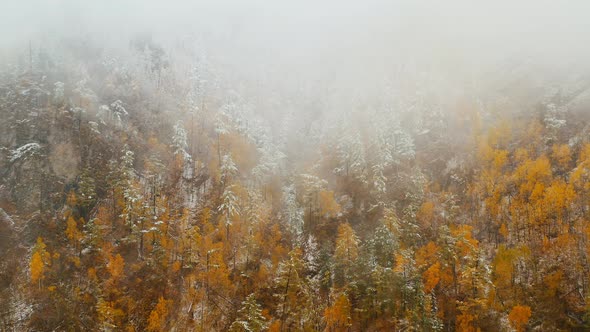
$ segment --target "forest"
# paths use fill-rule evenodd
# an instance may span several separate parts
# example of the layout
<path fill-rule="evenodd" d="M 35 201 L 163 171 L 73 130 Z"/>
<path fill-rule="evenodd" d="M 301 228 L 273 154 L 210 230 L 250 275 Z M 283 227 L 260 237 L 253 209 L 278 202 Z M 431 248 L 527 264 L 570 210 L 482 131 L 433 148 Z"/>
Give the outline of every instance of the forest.
<path fill-rule="evenodd" d="M 370 62 L 367 56 L 378 52 L 374 47 L 340 58 L 324 48 L 322 55 L 295 63 L 302 55 L 262 55 L 241 44 L 230 52 L 194 34 L 175 36 L 136 32 L 113 43 L 97 37 L 62 36 L 48 41 L 33 39 L 19 40 L 18 47 L 0 48 L 0 331 L 473 331 L 589 331 L 590 327 L 590 66 L 571 59 L 560 64 L 518 56 L 468 63 L 444 53 L 417 55 L 420 45 L 397 57 L 389 49 Z M 211 39 L 235 38 L 217 34 Z"/>

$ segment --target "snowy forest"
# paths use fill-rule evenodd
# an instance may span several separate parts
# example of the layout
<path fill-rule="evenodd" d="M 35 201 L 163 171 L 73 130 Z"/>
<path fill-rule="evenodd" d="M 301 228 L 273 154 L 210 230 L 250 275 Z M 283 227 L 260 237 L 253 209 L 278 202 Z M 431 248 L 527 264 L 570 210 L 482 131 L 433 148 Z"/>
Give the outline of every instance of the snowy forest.
<path fill-rule="evenodd" d="M 456 1 L 440 4 L 427 1 L 312 1 L 276 3 L 269 1 L 115 1 L 95 2 L 56 0 L 1 4 L 13 17 L 2 18 L 0 37 L 0 331 L 473 331 L 590 331 L 590 49 L 590 7 L 582 2 L 523 1 L 523 5 L 500 1 L 497 5 Z"/>

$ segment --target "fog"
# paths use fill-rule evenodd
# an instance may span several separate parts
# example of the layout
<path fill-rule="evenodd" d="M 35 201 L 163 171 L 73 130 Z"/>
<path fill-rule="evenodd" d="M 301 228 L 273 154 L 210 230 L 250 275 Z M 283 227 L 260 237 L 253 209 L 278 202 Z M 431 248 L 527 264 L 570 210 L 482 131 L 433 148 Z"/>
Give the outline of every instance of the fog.
<path fill-rule="evenodd" d="M 419 64 L 428 70 L 461 71 L 480 70 L 484 67 L 504 61 L 540 61 L 551 65 L 575 62 L 579 64 L 587 62 L 590 47 L 587 42 L 590 32 L 590 4 L 585 1 L 492 1 L 330 1 L 226 1 L 75 1 L 71 0 L 27 1 L 3 1 L 0 40 L 3 49 L 27 49 L 29 41 L 36 47 L 65 38 L 78 38 L 94 40 L 104 47 L 124 46 L 137 33 L 148 33 L 161 43 L 170 45 L 191 38 L 210 56 L 253 78 L 275 72 L 270 75 L 284 75 L 286 69 L 297 71 L 302 79 L 335 76 L 341 79 L 352 78 L 363 72 L 373 75 L 385 74 L 400 65 Z"/>
<path fill-rule="evenodd" d="M 498 90 L 510 89 L 516 81 L 519 88 L 547 90 L 552 86 L 565 86 L 590 73 L 590 45 L 586 42 L 590 36 L 590 5 L 584 1 L 557 2 L 553 1 L 443 1 L 309 1 L 130 1 L 85 1 L 38 1 L 6 2 L 3 6 L 4 17 L 1 21 L 0 55 L 5 65 L 25 60 L 29 51 L 46 50 L 56 54 L 61 54 L 65 44 L 75 41 L 88 48 L 90 54 L 100 52 L 106 56 L 129 58 L 130 41 L 146 37 L 162 47 L 177 72 L 183 73 L 203 58 L 214 69 L 216 79 L 223 83 L 224 89 L 235 90 L 269 118 L 281 117 L 286 111 L 299 113 L 295 118 L 302 121 L 309 103 L 321 103 L 324 111 L 333 111 L 336 116 L 352 104 L 381 102 L 386 94 L 407 95 L 428 93 L 439 104 L 450 104 L 465 96 L 473 99 L 496 98 Z M 288 111 L 285 103 L 299 103 Z"/>

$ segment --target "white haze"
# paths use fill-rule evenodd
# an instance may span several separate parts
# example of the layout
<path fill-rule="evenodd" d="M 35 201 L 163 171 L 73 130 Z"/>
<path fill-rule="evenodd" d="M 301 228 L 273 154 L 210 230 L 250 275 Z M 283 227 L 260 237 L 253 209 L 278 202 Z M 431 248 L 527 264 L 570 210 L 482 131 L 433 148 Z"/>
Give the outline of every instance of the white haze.
<path fill-rule="evenodd" d="M 3 0 L 0 23 L 0 53 L 5 63 L 28 52 L 29 42 L 34 47 L 51 47 L 51 42 L 71 38 L 88 40 L 108 50 L 127 47 L 130 39 L 140 33 L 150 35 L 165 48 L 189 41 L 216 63 L 235 84 L 246 82 L 255 89 L 274 90 L 289 94 L 299 90 L 322 90 L 341 89 L 350 95 L 380 93 L 376 86 L 410 72 L 415 76 L 426 75 L 447 89 L 463 90 L 467 86 L 479 86 L 492 78 L 497 68 L 509 63 L 533 63 L 544 68 L 570 72 L 587 72 L 590 56 L 590 3 L 586 1 L 391 1 L 382 0 L 348 1 L 321 0 L 285 1 L 227 1 L 156 1 L 124 0 L 86 1 L 64 0 L 11 1 Z"/>

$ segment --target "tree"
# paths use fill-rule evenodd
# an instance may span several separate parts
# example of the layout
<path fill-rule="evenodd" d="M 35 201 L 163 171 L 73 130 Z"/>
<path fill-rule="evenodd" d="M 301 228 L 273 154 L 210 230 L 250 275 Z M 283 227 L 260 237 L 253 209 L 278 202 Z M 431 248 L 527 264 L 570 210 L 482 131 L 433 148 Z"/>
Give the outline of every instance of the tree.
<path fill-rule="evenodd" d="M 279 265 L 274 282 L 274 296 L 277 302 L 276 311 L 276 317 L 280 324 L 280 330 L 289 329 L 305 330 L 310 321 L 308 314 L 311 309 L 310 302 L 310 292 L 306 278 L 304 276 L 305 267 L 300 248 L 296 248 L 289 253 L 289 258 L 284 261 Z"/>
<path fill-rule="evenodd" d="M 230 331 L 235 332 L 259 332 L 264 331 L 267 327 L 267 321 L 266 317 L 262 315 L 262 311 L 260 306 L 257 302 L 254 294 L 250 294 L 242 303 L 242 307 L 238 312 L 238 316 L 235 320 L 230 327 Z"/>
<path fill-rule="evenodd" d="M 303 210 L 299 205 L 297 201 L 297 197 L 296 190 L 294 185 L 292 185 L 283 187 L 283 206 L 282 217 L 286 223 L 286 227 L 295 235 L 299 235 L 303 232 L 304 224 L 304 214 Z"/>
<path fill-rule="evenodd" d="M 345 261 L 352 262 L 358 257 L 358 248 L 359 240 L 351 226 L 347 223 L 342 223 L 338 228 L 338 233 L 336 241 L 335 258 Z"/>
<path fill-rule="evenodd" d="M 333 305 L 325 309 L 324 315 L 326 322 L 326 327 L 325 331 L 330 332 L 348 331 L 352 324 L 351 319 L 351 305 L 346 294 L 343 293 L 335 297 L 336 299 Z"/>
<path fill-rule="evenodd" d="M 170 300 L 166 300 L 164 297 L 160 296 L 156 305 L 150 313 L 148 320 L 148 324 L 147 329 L 149 331 L 161 331 L 165 330 L 167 323 L 169 312 L 169 307 L 173 302 Z"/>
<path fill-rule="evenodd" d="M 36 244 L 34 247 L 29 266 L 30 269 L 31 281 L 34 284 L 38 284 L 40 290 L 42 286 L 42 281 L 45 277 L 45 273 L 46 267 L 50 265 L 50 261 L 51 257 L 49 252 L 46 250 L 46 246 L 41 237 L 38 237 Z"/>
<path fill-rule="evenodd" d="M 513 307 L 508 316 L 510 322 L 513 327 L 519 332 L 525 331 L 526 326 L 531 316 L 531 308 L 528 306 L 517 305 Z"/>
<path fill-rule="evenodd" d="M 71 214 L 67 219 L 66 225 L 67 223 L 65 234 L 66 232 L 66 237 L 70 240 L 73 245 L 75 250 L 78 251 L 80 247 L 80 241 L 81 241 L 83 237 L 83 233 L 79 231 L 77 223 L 75 219 Z"/>

